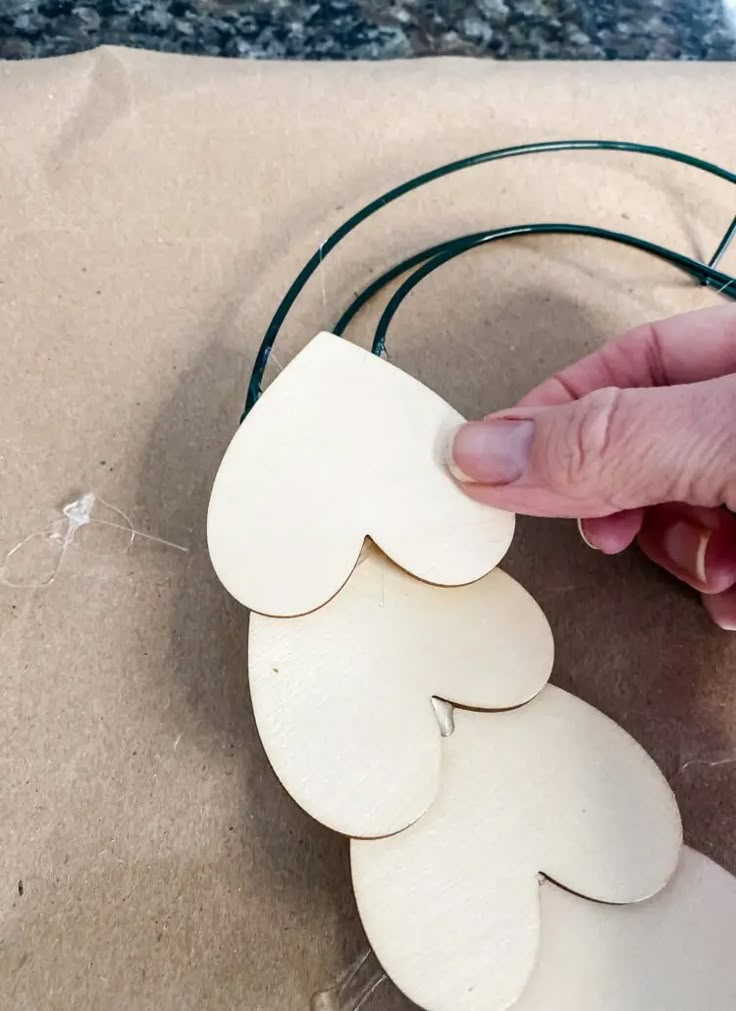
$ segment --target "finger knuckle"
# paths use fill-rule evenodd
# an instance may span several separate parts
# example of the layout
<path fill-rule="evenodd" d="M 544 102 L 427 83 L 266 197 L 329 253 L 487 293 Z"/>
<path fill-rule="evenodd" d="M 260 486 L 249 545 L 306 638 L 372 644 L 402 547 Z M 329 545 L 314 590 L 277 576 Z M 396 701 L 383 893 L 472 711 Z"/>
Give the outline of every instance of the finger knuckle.
<path fill-rule="evenodd" d="M 617 444 L 623 432 L 619 422 L 622 390 L 610 387 L 598 390 L 584 397 L 570 414 L 567 425 L 562 432 L 557 450 L 559 458 L 555 469 L 562 484 L 584 497 L 594 491 L 598 492 L 603 484 L 610 487 L 613 471 L 616 465 L 612 450 L 622 448 Z"/>
<path fill-rule="evenodd" d="M 700 388 L 692 398 L 689 413 L 682 425 L 682 440 L 686 447 L 679 462 L 677 478 L 673 497 L 678 500 L 711 506 L 725 505 L 733 511 L 736 506 L 736 444 L 731 433 L 731 420 L 736 414 L 736 377 L 729 376 L 717 381 L 710 389 Z"/>

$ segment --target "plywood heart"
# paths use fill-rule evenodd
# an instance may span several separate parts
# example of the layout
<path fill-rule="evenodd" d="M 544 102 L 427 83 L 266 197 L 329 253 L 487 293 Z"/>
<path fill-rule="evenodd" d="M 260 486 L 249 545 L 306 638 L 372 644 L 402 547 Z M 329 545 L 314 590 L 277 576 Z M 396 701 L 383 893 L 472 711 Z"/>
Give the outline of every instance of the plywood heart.
<path fill-rule="evenodd" d="M 607 903 L 632 903 L 659 893 L 674 873 L 682 844 L 681 822 L 673 795 L 652 760 L 622 729 L 587 704 L 549 685 L 530 703 L 512 711 L 493 714 L 456 710 L 454 735 L 442 739 L 442 780 L 435 803 L 415 825 L 388 839 L 351 841 L 353 885 L 366 933 L 386 971 L 414 1002 L 428 1011 L 504 1011 L 518 999 L 531 978 L 540 949 L 540 874 L 584 897 Z"/>
<path fill-rule="evenodd" d="M 488 573 L 503 557 L 513 537 L 514 516 L 471 502 L 448 475 L 444 460 L 451 435 L 463 419 L 453 408 L 411 376 L 345 340 L 325 333 L 318 335 L 278 376 L 244 421 L 227 450 L 213 486 L 208 517 L 208 541 L 212 563 L 227 590 L 252 611 L 277 616 L 302 615 L 321 606 L 341 589 L 353 569 L 368 536 L 397 564 L 421 580 L 440 585 L 465 585 Z"/>
<path fill-rule="evenodd" d="M 675 876 L 661 892 L 646 902 L 620 906 L 591 903 L 546 881 L 541 888 L 541 943 L 538 961 L 528 986 L 512 1011 L 690 1011 L 732 1011 L 736 1006 L 736 973 L 733 960 L 733 940 L 736 933 L 736 879 L 707 858 L 685 846 Z"/>
<path fill-rule="evenodd" d="M 438 587 L 413 579 L 370 544 L 343 590 L 324 607 L 304 616 L 287 619 L 251 615 L 249 650 L 250 691 L 259 732 L 273 768 L 292 797 L 319 821 L 348 836 L 371 837 L 392 834 L 415 822 L 432 803 L 438 787 L 442 755 L 440 730 L 431 702 L 433 696 L 481 709 L 505 709 L 525 703 L 543 689 L 553 666 L 552 632 L 539 606 L 519 584 L 498 568 L 474 583 L 457 588 Z"/>

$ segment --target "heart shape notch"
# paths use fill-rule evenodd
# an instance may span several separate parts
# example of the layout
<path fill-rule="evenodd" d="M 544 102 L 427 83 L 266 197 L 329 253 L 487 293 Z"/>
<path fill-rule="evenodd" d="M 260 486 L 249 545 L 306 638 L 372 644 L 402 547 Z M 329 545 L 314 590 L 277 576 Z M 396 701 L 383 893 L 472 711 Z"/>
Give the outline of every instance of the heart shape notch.
<path fill-rule="evenodd" d="M 733 964 L 733 939 L 736 932 L 736 878 L 701 854 L 684 846 L 676 873 L 663 890 L 647 901 L 622 906 L 590 902 L 545 880 L 541 889 L 541 946 L 539 958 L 529 984 L 512 1011 L 707 1011 L 732 1011 L 736 1006 L 736 975 Z"/>
<path fill-rule="evenodd" d="M 527 705 L 502 714 L 455 710 L 455 733 L 443 739 L 442 780 L 435 803 L 416 824 L 387 839 L 351 841 L 352 876 L 357 903 L 367 936 L 387 973 L 412 1001 L 428 1011 L 503 1011 L 514 1006 L 529 981 L 538 959 L 541 933 L 540 874 L 582 897 L 604 903 L 621 904 L 640 902 L 660 892 L 675 873 L 682 846 L 682 828 L 676 802 L 664 777 L 642 748 L 618 726 L 589 705 L 549 685 Z"/>
<path fill-rule="evenodd" d="M 346 835 L 361 837 L 386 836 L 414 823 L 433 803 L 440 779 L 443 744 L 432 697 L 483 709 L 504 709 L 525 703 L 543 689 L 553 666 L 552 632 L 539 606 L 520 584 L 498 568 L 472 584 L 450 589 L 417 581 L 391 562 L 373 545 L 368 546 L 343 590 L 324 607 L 303 616 L 283 620 L 254 614 L 250 618 L 249 661 L 250 690 L 257 727 L 271 764 L 290 795 L 317 820 Z"/>
<path fill-rule="evenodd" d="M 315 337 L 266 390 L 230 442 L 214 482 L 208 513 L 208 545 L 214 569 L 229 592 L 253 612 L 282 617 L 301 615 L 321 607 L 340 590 L 353 569 L 368 536 L 392 559 L 417 578 L 440 586 L 468 585 L 492 570 L 507 551 L 514 532 L 514 515 L 475 503 L 463 493 L 446 470 L 445 457 L 452 434 L 465 419 L 436 394 L 403 371 L 343 339 L 324 332 Z"/>

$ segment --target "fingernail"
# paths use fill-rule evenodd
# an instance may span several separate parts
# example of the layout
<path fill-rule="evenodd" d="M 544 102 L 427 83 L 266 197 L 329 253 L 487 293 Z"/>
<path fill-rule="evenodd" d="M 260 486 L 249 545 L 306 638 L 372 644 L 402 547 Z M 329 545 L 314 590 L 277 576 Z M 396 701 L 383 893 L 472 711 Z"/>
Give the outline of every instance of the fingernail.
<path fill-rule="evenodd" d="M 702 596 L 703 603 L 712 620 L 723 630 L 731 632 L 736 631 L 736 589 L 732 588 L 719 594 Z"/>
<path fill-rule="evenodd" d="M 676 573 L 685 575 L 702 584 L 707 583 L 706 554 L 712 531 L 702 526 L 684 521 L 677 521 L 664 533 L 663 550 Z"/>
<path fill-rule="evenodd" d="M 586 534 L 584 526 L 583 520 L 579 519 L 577 521 L 578 530 L 581 538 L 586 545 L 593 550 L 597 551 L 601 550 L 597 546 L 590 541 Z"/>
<path fill-rule="evenodd" d="M 508 484 L 516 480 L 524 473 L 529 459 L 534 431 L 533 421 L 493 420 L 481 422 L 472 422 L 462 426 L 456 434 L 452 443 L 448 463 L 451 472 L 460 482 L 498 485 Z"/>

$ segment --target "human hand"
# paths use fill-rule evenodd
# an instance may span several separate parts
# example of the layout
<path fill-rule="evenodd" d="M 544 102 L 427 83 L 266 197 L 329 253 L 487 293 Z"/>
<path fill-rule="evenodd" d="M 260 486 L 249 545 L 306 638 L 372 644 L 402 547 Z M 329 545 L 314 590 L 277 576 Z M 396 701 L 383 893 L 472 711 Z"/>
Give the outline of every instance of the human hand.
<path fill-rule="evenodd" d="M 471 497 L 490 505 L 529 515 L 577 518 L 585 542 L 607 554 L 616 554 L 635 541 L 652 560 L 700 592 L 710 616 L 724 629 L 736 630 L 736 516 L 727 510 L 736 510 L 736 306 L 725 306 L 692 313 L 635 329 L 556 374 L 523 398 L 517 405 L 461 427 L 451 447 L 450 469 Z"/>

